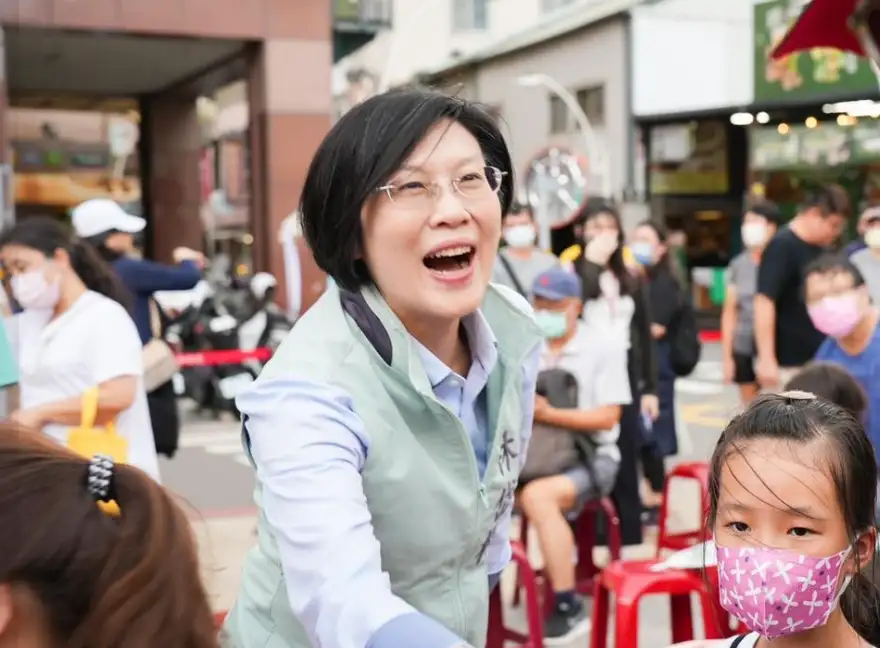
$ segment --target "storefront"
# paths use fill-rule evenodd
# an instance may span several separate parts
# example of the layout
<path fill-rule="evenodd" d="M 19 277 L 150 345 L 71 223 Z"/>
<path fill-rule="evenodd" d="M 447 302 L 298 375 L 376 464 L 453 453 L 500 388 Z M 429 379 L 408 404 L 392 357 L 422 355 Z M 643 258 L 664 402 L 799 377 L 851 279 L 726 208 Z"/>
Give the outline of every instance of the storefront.
<path fill-rule="evenodd" d="M 769 61 L 769 53 L 799 15 L 801 4 L 782 0 L 772 0 L 754 6 L 754 104 L 744 111 L 732 117 L 748 131 L 749 145 L 748 191 L 751 199 L 766 198 L 779 204 L 786 219 L 793 217 L 799 203 L 810 188 L 834 182 L 843 185 L 851 195 L 855 213 L 849 230 L 852 235 L 859 208 L 880 199 L 880 128 L 877 121 L 880 109 L 877 77 L 867 61 L 837 50 L 822 48 L 790 56 L 778 61 Z"/>
<path fill-rule="evenodd" d="M 253 248 L 254 238 L 251 230 L 249 182 L 247 171 L 249 165 L 247 139 L 245 133 L 228 133 L 209 143 L 202 151 L 202 209 L 201 213 L 205 234 L 205 249 L 210 258 L 222 257 L 229 259 L 231 267 L 237 277 L 250 276 L 253 272 Z"/>
<path fill-rule="evenodd" d="M 15 212 L 18 218 L 34 215 L 66 216 L 71 208 L 86 200 L 94 198 L 110 198 L 117 201 L 130 213 L 141 214 L 141 187 L 137 156 L 131 156 L 122 161 L 122 167 L 116 167 L 108 142 L 89 143 L 51 140 L 12 141 Z"/>
<path fill-rule="evenodd" d="M 854 119 L 852 125 L 842 126 L 833 121 L 817 122 L 812 127 L 783 125 L 758 127 L 750 129 L 750 178 L 752 193 L 778 203 L 786 219 L 793 217 L 807 190 L 832 182 L 841 184 L 849 193 L 857 214 L 864 206 L 880 203 L 880 124 L 876 119 L 860 120 Z M 849 229 L 849 235 L 854 237 L 855 214 Z"/>
<path fill-rule="evenodd" d="M 690 283 L 693 302 L 698 311 L 717 316 L 723 299 L 723 272 L 739 245 L 738 236 L 741 219 L 746 164 L 744 131 L 730 124 L 726 112 L 720 116 L 686 121 L 644 125 L 642 129 L 646 162 L 646 188 L 652 216 L 664 223 L 680 246 L 677 250 L 681 268 Z"/>
<path fill-rule="evenodd" d="M 671 232 L 682 276 L 690 285 L 694 305 L 716 323 L 724 290 L 723 269 L 736 249 L 746 174 L 746 138 L 743 129 L 730 124 L 730 115 L 752 103 L 752 77 L 749 64 L 741 55 L 750 48 L 752 3 L 742 0 L 708 3 L 703 0 L 677 0 L 673 2 L 644 3 L 632 11 L 633 70 L 632 75 L 633 112 L 637 127 L 638 198 L 649 204 L 651 217 L 665 224 Z"/>

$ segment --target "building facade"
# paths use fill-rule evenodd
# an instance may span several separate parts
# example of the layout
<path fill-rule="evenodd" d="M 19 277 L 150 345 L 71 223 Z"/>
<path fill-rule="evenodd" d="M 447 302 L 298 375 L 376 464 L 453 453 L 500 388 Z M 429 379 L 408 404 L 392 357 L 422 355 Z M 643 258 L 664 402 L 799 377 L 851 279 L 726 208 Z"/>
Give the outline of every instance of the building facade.
<path fill-rule="evenodd" d="M 236 81 L 245 82 L 247 106 L 247 181 L 255 267 L 284 278 L 283 253 L 277 242 L 282 221 L 295 209 L 308 163 L 331 123 L 331 71 L 335 52 L 348 41 L 363 44 L 391 14 L 374 15 L 378 0 L 359 2 L 264 0 L 156 0 L 146 3 L 129 0 L 58 0 L 35 3 L 0 3 L 3 73 L 0 83 L 0 161 L 8 173 L 12 159 L 8 113 L 10 107 L 71 109 L 110 112 L 136 111 L 141 127 L 136 154 L 142 188 L 143 213 L 147 220 L 147 253 L 166 260 L 177 245 L 201 246 L 205 229 L 201 220 L 203 132 L 198 113 L 198 99 Z M 340 35 L 333 10 L 345 9 Z M 361 21 L 361 6 L 371 11 Z"/>
<path fill-rule="evenodd" d="M 633 180 L 631 160 L 635 144 L 631 112 L 630 55 L 630 10 L 638 2 L 623 0 L 613 0 L 605 2 L 576 3 L 544 18 L 536 24 L 456 62 L 424 73 L 423 78 L 426 82 L 483 102 L 497 114 L 509 140 L 519 176 L 525 178 L 533 160 L 549 148 L 556 147 L 574 152 L 583 158 L 587 173 L 593 178 L 608 174 L 605 191 L 597 182 L 586 191 L 620 199 L 631 191 Z M 559 93 L 533 81 L 538 75 L 565 89 L 588 120 L 596 137 L 591 145 L 575 113 Z M 600 149 L 607 162 L 600 174 L 591 155 L 594 148 Z"/>
<path fill-rule="evenodd" d="M 339 114 L 366 96 L 381 89 L 407 83 L 423 71 L 448 65 L 513 34 L 520 32 L 582 0 L 394 0 L 394 25 L 380 33 L 369 43 L 341 60 L 334 66 L 333 77 L 334 103 Z"/>

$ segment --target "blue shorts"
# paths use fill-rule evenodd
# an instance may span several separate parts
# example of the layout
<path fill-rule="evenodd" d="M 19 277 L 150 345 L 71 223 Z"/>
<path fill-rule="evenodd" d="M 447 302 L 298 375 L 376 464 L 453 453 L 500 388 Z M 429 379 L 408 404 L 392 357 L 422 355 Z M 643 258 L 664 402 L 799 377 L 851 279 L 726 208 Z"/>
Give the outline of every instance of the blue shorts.
<path fill-rule="evenodd" d="M 565 471 L 563 475 L 574 483 L 577 495 L 574 507 L 566 515 L 571 519 L 578 518 L 586 503 L 600 499 L 608 495 L 614 488 L 619 468 L 619 461 L 598 451 L 593 460 L 592 469 L 584 465 L 577 465 Z"/>

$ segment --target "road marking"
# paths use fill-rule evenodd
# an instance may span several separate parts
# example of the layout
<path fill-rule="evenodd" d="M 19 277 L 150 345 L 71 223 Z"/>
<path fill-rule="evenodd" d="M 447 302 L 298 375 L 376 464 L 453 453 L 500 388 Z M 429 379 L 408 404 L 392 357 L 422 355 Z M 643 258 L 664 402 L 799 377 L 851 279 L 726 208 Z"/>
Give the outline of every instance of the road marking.
<path fill-rule="evenodd" d="M 237 443 L 240 450 L 241 448 L 241 432 L 237 430 L 233 431 L 215 430 L 214 431 L 194 432 L 184 431 L 179 440 L 179 447 L 184 448 L 193 448 L 204 447 L 210 444 L 218 443 L 222 445 L 233 443 Z"/>
<path fill-rule="evenodd" d="M 686 405 L 681 407 L 681 412 L 683 420 L 688 424 L 698 425 L 703 427 L 716 428 L 723 428 L 727 426 L 729 419 L 717 416 L 713 416 L 710 414 L 718 414 L 718 404 L 712 403 L 702 404 Z"/>
<path fill-rule="evenodd" d="M 251 465 L 243 449 L 240 430 L 216 430 L 210 431 L 184 431 L 181 435 L 178 446 L 182 449 L 200 449 L 214 456 L 227 457 L 240 465 L 247 467 Z"/>
<path fill-rule="evenodd" d="M 681 393 L 698 396 L 719 395 L 725 392 L 725 388 L 723 384 L 695 380 L 691 379 L 683 378 L 675 380 L 675 388 L 677 393 Z"/>

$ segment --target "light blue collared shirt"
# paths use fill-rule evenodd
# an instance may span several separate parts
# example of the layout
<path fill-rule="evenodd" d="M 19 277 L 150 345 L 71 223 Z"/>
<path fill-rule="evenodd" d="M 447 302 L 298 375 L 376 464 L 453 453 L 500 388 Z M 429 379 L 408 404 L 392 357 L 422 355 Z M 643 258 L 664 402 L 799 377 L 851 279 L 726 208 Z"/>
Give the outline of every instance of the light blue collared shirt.
<path fill-rule="evenodd" d="M 262 508 L 277 540 L 291 610 L 305 627 L 313 645 L 323 648 L 399 648 L 403 646 L 449 648 L 463 643 L 461 638 L 392 594 L 389 577 L 381 569 L 380 546 L 373 533 L 361 475 L 370 446 L 369 434 L 355 411 L 350 394 L 292 371 L 283 377 L 262 380 L 237 398 L 237 406 L 247 418 L 246 426 L 262 492 Z M 436 397 L 459 416 L 471 438 L 481 477 L 485 472 L 489 448 L 485 388 L 498 359 L 496 338 L 479 311 L 463 320 L 473 359 L 467 377 L 457 375 L 419 343 L 417 349 Z M 487 552 L 487 575 L 498 575 L 510 561 L 510 511 L 496 523 Z M 522 435 L 524 449 L 530 436 L 541 345 L 536 345 L 525 366 Z"/>

